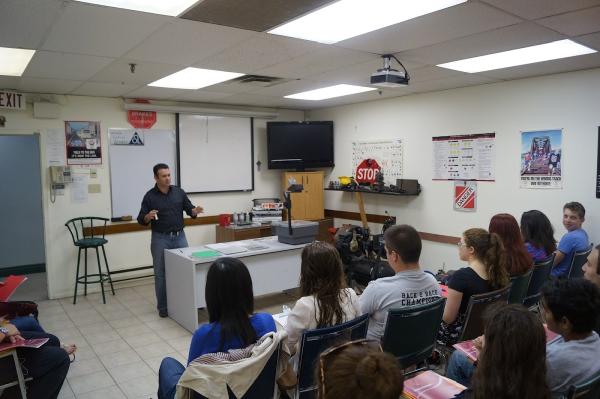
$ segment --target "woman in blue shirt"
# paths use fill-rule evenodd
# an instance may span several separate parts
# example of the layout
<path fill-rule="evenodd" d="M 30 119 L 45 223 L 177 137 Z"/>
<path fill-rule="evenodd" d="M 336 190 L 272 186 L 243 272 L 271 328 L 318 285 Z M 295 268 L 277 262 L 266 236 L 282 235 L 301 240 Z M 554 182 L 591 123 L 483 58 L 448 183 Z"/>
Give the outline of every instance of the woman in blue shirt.
<path fill-rule="evenodd" d="M 276 331 L 275 323 L 271 315 L 266 313 L 254 313 L 254 299 L 251 276 L 243 262 L 235 258 L 224 257 L 218 259 L 211 264 L 207 275 L 205 293 L 206 305 L 209 316 L 209 323 L 199 327 L 193 335 L 188 358 L 188 364 L 201 355 L 243 348 L 254 343 L 265 334 Z M 159 372 L 159 380 L 158 399 L 171 399 L 175 397 L 176 384 L 186 368 L 175 359 L 168 357 L 162 360 Z"/>
<path fill-rule="evenodd" d="M 554 232 L 552 225 L 546 215 L 540 211 L 536 210 L 530 210 L 522 214 L 520 225 L 521 233 L 527 250 L 531 256 L 534 262 L 542 261 L 552 254 L 556 249 L 556 241 L 553 236 Z"/>

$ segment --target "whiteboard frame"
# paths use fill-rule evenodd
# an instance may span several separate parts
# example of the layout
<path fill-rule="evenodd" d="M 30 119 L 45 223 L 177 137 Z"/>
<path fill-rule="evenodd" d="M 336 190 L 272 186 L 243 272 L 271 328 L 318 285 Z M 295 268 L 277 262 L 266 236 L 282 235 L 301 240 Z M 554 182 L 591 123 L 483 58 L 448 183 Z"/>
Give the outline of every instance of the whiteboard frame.
<path fill-rule="evenodd" d="M 250 121 L 250 132 L 251 154 L 250 158 L 251 178 L 251 185 L 250 189 L 219 190 L 207 191 L 190 191 L 185 193 L 190 194 L 220 193 L 233 192 L 253 192 L 255 189 L 254 158 L 254 117 L 249 117 Z M 182 187 L 181 180 L 181 167 L 180 144 L 180 113 L 175 113 L 175 119 L 176 130 L 175 128 L 176 142 L 177 186 L 181 188 Z"/>

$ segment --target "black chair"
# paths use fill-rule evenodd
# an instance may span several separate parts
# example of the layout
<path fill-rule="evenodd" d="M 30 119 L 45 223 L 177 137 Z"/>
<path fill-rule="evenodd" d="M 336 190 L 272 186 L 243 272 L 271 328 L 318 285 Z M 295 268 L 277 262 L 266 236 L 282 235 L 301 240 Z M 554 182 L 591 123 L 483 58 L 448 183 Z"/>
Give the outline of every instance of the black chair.
<path fill-rule="evenodd" d="M 533 268 L 527 272 L 523 275 L 511 277 L 511 288 L 509 294 L 508 303 L 515 304 L 513 303 L 522 304 L 526 296 L 529 285 L 533 271 Z"/>
<path fill-rule="evenodd" d="M 482 317 L 487 307 L 494 303 L 501 302 L 508 303 L 509 292 L 511 287 L 510 284 L 507 286 L 497 290 L 482 294 L 472 295 L 469 301 L 466 313 L 465 323 L 464 323 L 458 342 L 460 342 L 473 339 L 483 334 L 484 330 L 483 319 Z"/>
<path fill-rule="evenodd" d="M 78 284 L 84 284 L 84 296 L 87 295 L 87 284 L 93 284 L 100 283 L 103 301 L 103 303 L 106 303 L 104 288 L 104 282 L 109 281 L 113 296 L 115 293 L 106 256 L 104 245 L 109 242 L 105 239 L 106 225 L 109 219 L 105 218 L 89 217 L 80 217 L 69 220 L 65 224 L 69 231 L 73 240 L 73 244 L 78 248 L 77 268 L 73 300 L 73 304 L 76 304 L 76 300 Z M 96 253 L 98 269 L 98 273 L 88 274 L 87 261 L 87 251 L 91 248 L 95 249 Z M 106 273 L 102 273 L 100 258 L 98 250 L 99 246 L 102 250 L 106 269 Z M 82 249 L 84 252 L 84 273 L 80 277 L 80 261 Z M 91 282 L 87 279 L 91 277 Z"/>
<path fill-rule="evenodd" d="M 294 397 L 297 399 L 312 399 L 316 397 L 318 387 L 315 378 L 315 373 L 316 367 L 320 353 L 329 348 L 338 344 L 353 340 L 365 338 L 367 333 L 369 316 L 367 313 L 355 319 L 342 324 L 330 327 L 318 329 L 308 330 L 303 333 L 300 343 L 298 370 L 298 382 Z"/>
<path fill-rule="evenodd" d="M 574 254 L 568 271 L 567 278 L 583 278 L 583 273 L 582 267 L 586 262 L 588 257 L 593 249 L 593 244 L 589 245 L 588 249 L 581 251 L 576 251 Z"/>
<path fill-rule="evenodd" d="M 403 368 L 415 365 L 419 365 L 424 362 L 427 369 L 427 360 L 432 354 L 436 343 L 437 333 L 442 319 L 446 298 L 440 298 L 431 303 L 423 305 L 389 310 L 382 342 L 383 350 L 396 356 Z"/>
<path fill-rule="evenodd" d="M 537 309 L 538 303 L 541 296 L 541 287 L 547 282 L 550 277 L 555 255 L 553 254 L 546 259 L 534 263 L 532 274 L 527 291 L 527 292 L 523 301 L 523 305 L 531 310 Z"/>
<path fill-rule="evenodd" d="M 281 344 L 279 344 L 277 349 L 272 354 L 257 378 L 246 393 L 240 399 L 271 399 L 275 398 L 276 388 L 277 368 Z M 228 386 L 227 388 L 229 399 L 238 399 Z M 205 397 L 197 393 L 193 394 L 194 399 L 208 399 Z"/>
<path fill-rule="evenodd" d="M 567 399 L 596 399 L 600 398 L 600 371 L 594 377 L 587 381 L 581 384 L 577 385 L 570 386 L 565 397 Z"/>

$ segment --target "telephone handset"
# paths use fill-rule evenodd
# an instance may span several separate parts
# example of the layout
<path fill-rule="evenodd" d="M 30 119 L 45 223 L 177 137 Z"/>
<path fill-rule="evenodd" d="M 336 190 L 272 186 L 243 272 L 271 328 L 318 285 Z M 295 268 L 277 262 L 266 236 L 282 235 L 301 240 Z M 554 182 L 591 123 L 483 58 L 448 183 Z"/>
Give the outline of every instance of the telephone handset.
<path fill-rule="evenodd" d="M 58 184 L 71 183 L 72 181 L 71 168 L 66 166 L 50 166 L 50 176 L 51 184 Z"/>

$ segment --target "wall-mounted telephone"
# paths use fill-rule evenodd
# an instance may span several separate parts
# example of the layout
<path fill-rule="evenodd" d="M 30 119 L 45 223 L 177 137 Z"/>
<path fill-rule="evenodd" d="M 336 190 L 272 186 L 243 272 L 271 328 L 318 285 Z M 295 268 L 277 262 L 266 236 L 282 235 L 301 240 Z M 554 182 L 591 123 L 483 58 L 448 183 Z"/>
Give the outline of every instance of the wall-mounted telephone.
<path fill-rule="evenodd" d="M 51 184 L 58 184 L 71 183 L 72 181 L 71 168 L 64 166 L 50 166 L 50 174 Z"/>

